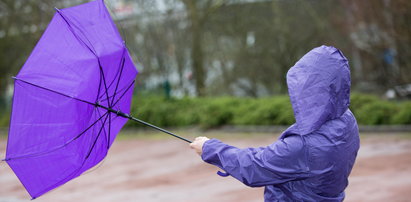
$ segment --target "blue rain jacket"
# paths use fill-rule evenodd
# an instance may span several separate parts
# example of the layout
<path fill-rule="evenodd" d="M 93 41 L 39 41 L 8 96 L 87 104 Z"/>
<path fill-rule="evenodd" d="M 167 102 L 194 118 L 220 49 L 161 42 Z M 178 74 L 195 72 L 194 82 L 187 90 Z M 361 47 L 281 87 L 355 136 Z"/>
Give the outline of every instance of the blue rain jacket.
<path fill-rule="evenodd" d="M 343 201 L 345 196 L 344 191 L 348 184 L 348 177 L 354 164 L 359 146 L 359 138 L 358 127 L 354 116 L 349 109 L 350 87 L 350 74 L 348 61 L 340 51 L 334 47 L 322 46 L 312 50 L 302 57 L 287 73 L 287 80 L 288 90 L 296 122 L 283 132 L 277 141 L 266 147 L 240 149 L 226 144 L 216 139 L 207 140 L 203 146 L 202 159 L 206 162 L 217 166 L 233 177 L 245 184 L 252 187 L 258 187 L 265 186 L 264 196 L 266 201 Z"/>

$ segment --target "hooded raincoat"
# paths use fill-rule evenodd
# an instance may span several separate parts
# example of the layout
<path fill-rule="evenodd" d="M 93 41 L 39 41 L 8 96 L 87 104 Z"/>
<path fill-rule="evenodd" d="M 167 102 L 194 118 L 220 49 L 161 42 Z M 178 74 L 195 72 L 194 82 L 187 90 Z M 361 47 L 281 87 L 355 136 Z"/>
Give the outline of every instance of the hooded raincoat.
<path fill-rule="evenodd" d="M 266 147 L 240 149 L 226 144 L 216 139 L 209 140 L 204 143 L 202 157 L 204 161 L 219 167 L 228 174 L 249 186 L 254 187 L 265 186 L 264 199 L 268 201 L 341 201 L 345 198 L 344 191 L 348 184 L 348 177 L 354 164 L 359 146 L 359 138 L 358 127 L 354 116 L 348 108 L 350 100 L 350 74 L 348 61 L 340 51 L 334 47 L 322 46 L 312 50 L 302 57 L 287 73 L 287 80 L 288 90 L 296 122 L 283 132 L 277 141 Z"/>

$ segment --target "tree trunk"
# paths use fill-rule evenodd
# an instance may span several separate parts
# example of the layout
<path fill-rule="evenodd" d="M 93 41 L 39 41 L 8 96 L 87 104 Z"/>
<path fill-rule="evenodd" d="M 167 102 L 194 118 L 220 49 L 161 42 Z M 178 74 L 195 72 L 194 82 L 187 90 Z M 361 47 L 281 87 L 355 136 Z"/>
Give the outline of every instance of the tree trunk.
<path fill-rule="evenodd" d="M 190 0 L 185 0 L 184 3 L 185 4 L 191 26 L 192 42 L 191 54 L 193 73 L 195 81 L 196 95 L 201 97 L 205 95 L 205 77 L 203 53 L 202 45 L 203 33 L 203 20 L 204 20 L 200 14 L 199 8 L 197 8 L 196 1 Z"/>
<path fill-rule="evenodd" d="M 195 78 L 196 90 L 197 96 L 201 96 L 200 97 L 205 95 L 205 75 L 203 59 L 202 40 L 202 31 L 201 27 L 198 22 L 193 22 L 192 31 L 192 61 L 194 77 Z"/>

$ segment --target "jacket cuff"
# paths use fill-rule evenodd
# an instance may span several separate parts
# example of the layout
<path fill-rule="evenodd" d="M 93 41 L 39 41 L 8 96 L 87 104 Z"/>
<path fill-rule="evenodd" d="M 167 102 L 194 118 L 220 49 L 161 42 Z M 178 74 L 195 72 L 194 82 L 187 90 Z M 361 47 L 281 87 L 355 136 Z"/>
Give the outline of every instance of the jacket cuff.
<path fill-rule="evenodd" d="M 215 155 L 215 151 L 219 144 L 225 144 L 220 141 L 221 140 L 215 139 L 214 138 L 207 141 L 203 144 L 201 157 L 203 161 L 207 162 L 208 163 L 213 164 L 217 163 L 214 161 L 216 160 Z"/>

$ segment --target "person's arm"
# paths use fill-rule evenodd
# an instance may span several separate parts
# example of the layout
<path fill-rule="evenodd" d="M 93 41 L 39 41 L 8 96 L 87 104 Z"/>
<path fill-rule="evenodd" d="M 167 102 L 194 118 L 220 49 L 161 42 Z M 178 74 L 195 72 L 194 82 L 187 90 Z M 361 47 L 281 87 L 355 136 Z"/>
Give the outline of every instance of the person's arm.
<path fill-rule="evenodd" d="M 303 144 L 302 137 L 295 135 L 277 141 L 271 145 L 264 148 L 252 148 L 240 149 L 226 144 L 216 139 L 207 140 L 203 142 L 201 157 L 206 162 L 217 166 L 225 171 L 230 175 L 249 186 L 255 187 L 276 184 L 280 184 L 288 181 L 302 179 L 307 177 L 309 169 L 307 165 L 305 148 Z"/>

